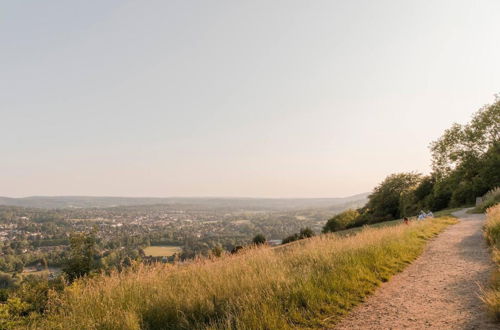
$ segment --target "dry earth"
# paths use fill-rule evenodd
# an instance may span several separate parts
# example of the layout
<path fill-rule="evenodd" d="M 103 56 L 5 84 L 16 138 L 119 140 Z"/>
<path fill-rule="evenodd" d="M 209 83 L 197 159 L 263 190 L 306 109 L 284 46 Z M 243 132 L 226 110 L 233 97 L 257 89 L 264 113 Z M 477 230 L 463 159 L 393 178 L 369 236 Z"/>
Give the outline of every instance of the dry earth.
<path fill-rule="evenodd" d="M 463 210 L 453 214 L 460 219 L 459 223 L 450 227 L 427 245 L 423 254 L 413 263 L 382 286 L 362 304 L 354 309 L 350 314 L 337 325 L 335 329 L 500 329 L 500 325 L 492 322 L 488 316 L 479 297 L 480 287 L 486 286 L 493 266 L 482 235 L 482 227 L 485 215 L 469 215 Z"/>

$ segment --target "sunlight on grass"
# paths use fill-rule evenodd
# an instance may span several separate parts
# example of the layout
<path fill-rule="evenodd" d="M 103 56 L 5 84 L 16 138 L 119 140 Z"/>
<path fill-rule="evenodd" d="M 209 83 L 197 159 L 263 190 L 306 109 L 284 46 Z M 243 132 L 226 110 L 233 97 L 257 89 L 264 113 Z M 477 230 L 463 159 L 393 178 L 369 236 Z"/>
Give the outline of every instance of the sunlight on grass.
<path fill-rule="evenodd" d="M 485 235 L 488 242 L 491 247 L 493 260 L 496 264 L 496 268 L 492 276 L 491 287 L 485 291 L 482 297 L 483 301 L 487 304 L 490 313 L 494 316 L 497 321 L 500 321 L 500 204 L 497 205 L 487 210 L 487 220 L 485 226 Z"/>
<path fill-rule="evenodd" d="M 145 256 L 161 257 L 166 256 L 164 257 L 168 257 L 181 252 L 182 250 L 180 247 L 176 246 L 149 246 L 144 249 Z"/>
<path fill-rule="evenodd" d="M 249 248 L 236 255 L 226 255 L 217 259 L 200 259 L 186 263 L 174 264 L 159 264 L 152 266 L 137 265 L 130 271 L 75 282 L 62 293 L 53 295 L 50 300 L 50 311 L 47 319 L 36 327 L 56 329 L 218 329 L 269 329 L 318 328 L 331 325 L 354 306 L 359 303 L 381 283 L 400 271 L 422 252 L 426 241 L 457 220 L 449 218 L 436 218 L 417 223 L 379 228 L 366 228 L 350 237 L 342 237 L 332 234 L 318 236 L 290 246 L 285 249 L 274 249 L 266 247 Z"/>

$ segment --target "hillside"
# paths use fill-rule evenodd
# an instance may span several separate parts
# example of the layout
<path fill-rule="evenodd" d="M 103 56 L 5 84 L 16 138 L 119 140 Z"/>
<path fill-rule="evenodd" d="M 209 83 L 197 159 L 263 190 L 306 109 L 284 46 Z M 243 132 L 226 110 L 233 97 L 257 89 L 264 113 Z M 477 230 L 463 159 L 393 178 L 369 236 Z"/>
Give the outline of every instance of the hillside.
<path fill-rule="evenodd" d="M 403 268 L 421 253 L 426 240 L 432 237 L 455 221 L 451 218 L 438 218 L 408 226 L 400 225 L 375 229 L 366 229 L 352 236 L 345 237 L 329 234 L 305 240 L 286 249 L 250 248 L 238 254 L 171 265 L 157 265 L 149 267 L 139 264 L 126 271 L 79 280 L 48 301 L 51 309 L 43 322 L 37 325 L 49 329 L 138 329 L 142 328 L 201 329 L 237 328 L 242 329 L 278 329 L 320 327 L 329 325 L 361 301 L 381 283 Z"/>

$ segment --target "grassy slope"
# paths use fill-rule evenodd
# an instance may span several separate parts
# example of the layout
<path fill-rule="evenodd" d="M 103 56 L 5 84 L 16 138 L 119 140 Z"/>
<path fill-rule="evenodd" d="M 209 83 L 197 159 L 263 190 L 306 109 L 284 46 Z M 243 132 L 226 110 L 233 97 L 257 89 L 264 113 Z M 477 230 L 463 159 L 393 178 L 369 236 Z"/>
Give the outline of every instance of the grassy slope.
<path fill-rule="evenodd" d="M 427 239 L 434 236 L 456 220 L 449 218 L 439 218 L 408 226 L 402 225 L 376 229 L 368 228 L 352 236 L 321 235 L 285 249 L 257 248 L 247 250 L 238 255 L 226 256 L 216 260 L 198 260 L 188 264 L 147 266 L 139 266 L 133 271 L 76 282 L 62 294 L 51 298 L 52 309 L 47 319 L 32 326 L 55 329 L 132 329 L 147 328 L 152 329 L 233 328 L 244 329 L 324 327 L 330 325 L 360 302 L 382 282 L 388 280 L 390 276 L 401 270 L 421 253 Z"/>
<path fill-rule="evenodd" d="M 498 205 L 487 210 L 487 219 L 485 227 L 485 236 L 492 249 L 492 253 L 493 259 L 497 266 L 492 278 L 491 284 L 491 288 L 488 289 L 483 296 L 483 299 L 487 305 L 491 313 L 496 319 L 498 321 L 500 321 L 500 204 L 496 204 Z"/>

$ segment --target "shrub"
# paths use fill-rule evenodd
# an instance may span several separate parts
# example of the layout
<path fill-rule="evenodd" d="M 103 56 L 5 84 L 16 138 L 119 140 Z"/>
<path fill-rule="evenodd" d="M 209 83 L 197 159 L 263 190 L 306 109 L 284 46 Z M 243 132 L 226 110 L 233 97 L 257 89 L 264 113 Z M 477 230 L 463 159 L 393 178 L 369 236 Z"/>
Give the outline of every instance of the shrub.
<path fill-rule="evenodd" d="M 301 229 L 299 233 L 299 239 L 310 238 L 314 236 L 315 236 L 314 231 L 308 227 Z"/>
<path fill-rule="evenodd" d="M 231 250 L 231 254 L 235 254 L 244 249 L 243 246 L 239 245 L 237 246 L 236 246 Z"/>
<path fill-rule="evenodd" d="M 257 234 L 253 239 L 252 241 L 254 243 L 252 244 L 259 245 L 266 243 L 266 239 L 264 235 L 260 234 Z"/>
<path fill-rule="evenodd" d="M 296 233 L 289 236 L 284 239 L 283 238 L 282 244 L 286 244 L 289 243 L 306 238 L 309 238 L 315 236 L 314 231 L 308 227 L 301 229 L 299 233 Z"/>
<path fill-rule="evenodd" d="M 360 216 L 359 212 L 355 210 L 350 209 L 336 215 L 327 221 L 327 222 L 323 228 L 323 233 L 333 232 L 345 229 L 351 227 L 352 224 L 354 224 L 356 219 Z"/>
<path fill-rule="evenodd" d="M 299 240 L 299 235 L 297 233 L 290 235 L 283 239 L 282 244 L 286 244 Z"/>
<path fill-rule="evenodd" d="M 0 272 L 0 289 L 6 289 L 11 288 L 15 286 L 18 284 L 15 278 L 12 277 L 12 275 L 5 273 Z"/>
<path fill-rule="evenodd" d="M 478 205 L 475 209 L 476 212 L 482 213 L 486 211 L 489 208 L 499 203 L 500 203 L 500 187 L 498 187 L 491 190 L 482 197 L 482 201 L 480 205 Z"/>

